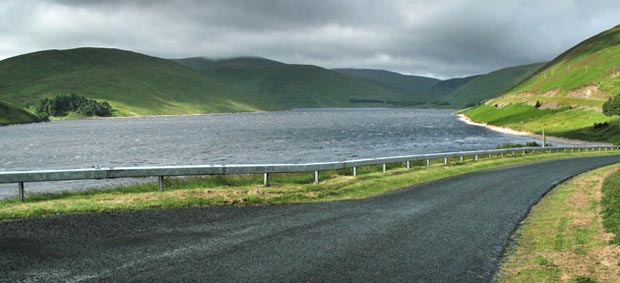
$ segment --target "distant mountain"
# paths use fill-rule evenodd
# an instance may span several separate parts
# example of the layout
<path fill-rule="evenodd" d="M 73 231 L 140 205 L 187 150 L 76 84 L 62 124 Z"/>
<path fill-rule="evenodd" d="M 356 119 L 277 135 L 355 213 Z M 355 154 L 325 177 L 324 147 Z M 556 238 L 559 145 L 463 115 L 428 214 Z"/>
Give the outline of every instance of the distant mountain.
<path fill-rule="evenodd" d="M 25 110 L 16 107 L 1 101 L 0 102 L 0 125 L 23 123 L 37 122 L 41 119 L 39 117 Z"/>
<path fill-rule="evenodd" d="M 423 103 L 416 106 L 435 108 L 460 108 L 473 105 L 483 100 L 492 98 L 503 93 L 513 87 L 536 71 L 542 64 L 529 65 L 507 68 L 486 74 L 453 79 L 441 80 L 425 77 L 404 75 L 390 71 L 367 69 L 334 69 L 338 72 L 385 88 L 397 93 L 405 95 Z"/>
<path fill-rule="evenodd" d="M 72 93 L 90 98 L 108 101 L 116 111 L 115 115 L 122 116 L 166 114 L 179 114 L 248 111 L 263 110 L 264 103 L 253 97 L 244 95 L 225 85 L 199 73 L 171 61 L 124 50 L 100 48 L 78 48 L 67 50 L 48 50 L 17 56 L 0 61 L 0 98 L 17 106 L 24 107 L 32 104 L 40 98 Z"/>
<path fill-rule="evenodd" d="M 464 84 L 446 94 L 442 99 L 450 103 L 450 105 L 460 108 L 471 106 L 479 102 L 495 97 L 504 93 L 512 88 L 525 79 L 529 77 L 546 63 L 537 63 L 528 65 L 506 68 L 486 74 L 473 77 L 469 77 L 467 83 Z"/>
<path fill-rule="evenodd" d="M 441 81 L 437 79 L 419 76 L 404 75 L 399 73 L 384 70 L 366 69 L 332 69 L 335 71 L 345 75 L 363 80 L 367 82 L 381 86 L 394 92 L 425 100 L 432 99 L 432 95 L 429 90 L 435 85 Z"/>
<path fill-rule="evenodd" d="M 208 77 L 227 85 L 239 92 L 268 101 L 270 105 L 281 108 L 354 107 L 399 106 L 419 103 L 406 95 L 394 92 L 380 86 L 376 85 L 320 67 L 309 65 L 286 64 L 262 58 L 243 57 L 223 60 L 213 60 L 202 58 L 192 58 L 178 59 L 174 61 L 201 73 Z"/>
<path fill-rule="evenodd" d="M 444 80 L 439 82 L 431 87 L 430 91 L 433 96 L 437 98 L 446 96 L 459 88 L 464 85 L 475 79 L 478 76 L 468 76 L 470 77 L 457 78 Z"/>
<path fill-rule="evenodd" d="M 476 78 L 476 76 L 444 80 L 426 77 L 405 75 L 393 72 L 383 70 L 367 69 L 334 69 L 334 71 L 383 87 L 397 93 L 408 96 L 410 99 L 420 102 L 414 105 L 418 107 L 437 108 L 457 108 L 446 101 L 445 97 L 467 83 Z"/>
<path fill-rule="evenodd" d="M 533 132 L 541 132 L 543 128 L 547 134 L 573 138 L 620 143 L 620 116 L 606 117 L 601 112 L 602 105 L 610 98 L 620 96 L 620 27 L 616 26 L 592 37 L 578 44 L 560 55 L 513 88 L 497 98 L 488 100 L 485 104 L 466 111 L 466 115 L 470 116 L 473 120 Z"/>

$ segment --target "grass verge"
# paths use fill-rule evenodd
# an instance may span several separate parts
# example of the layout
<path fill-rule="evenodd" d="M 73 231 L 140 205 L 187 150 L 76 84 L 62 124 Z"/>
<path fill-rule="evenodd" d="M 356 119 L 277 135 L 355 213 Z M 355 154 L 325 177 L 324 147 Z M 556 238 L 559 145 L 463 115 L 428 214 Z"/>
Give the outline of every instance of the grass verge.
<path fill-rule="evenodd" d="M 603 195 L 602 202 L 602 213 L 603 224 L 607 230 L 615 235 L 611 244 L 620 245 L 620 171 L 617 171 L 606 178 L 602 188 Z"/>
<path fill-rule="evenodd" d="M 503 157 L 495 156 L 474 161 L 468 158 L 461 162 L 457 159 L 451 159 L 448 166 L 443 166 L 443 160 L 432 163 L 430 167 L 425 167 L 422 162 L 413 164 L 411 169 L 403 168 L 402 164 L 390 164 L 384 176 L 379 165 L 359 168 L 357 177 L 351 177 L 351 170 L 342 170 L 321 172 L 321 184 L 312 184 L 312 174 L 272 174 L 269 188 L 261 185 L 262 176 L 251 175 L 237 176 L 214 176 L 183 178 L 166 178 L 166 190 L 162 192 L 157 191 L 158 185 L 154 183 L 145 183 L 100 190 L 93 190 L 78 192 L 68 192 L 52 194 L 31 194 L 23 203 L 16 199 L 8 199 L 0 201 L 0 220 L 43 216 L 66 213 L 93 212 L 155 208 L 169 208 L 220 205 L 255 205 L 316 202 L 365 198 L 406 187 L 439 179 L 482 170 L 536 161 L 591 155 L 615 154 L 615 152 L 602 152 L 547 153 L 529 154 L 525 156 Z"/>
<path fill-rule="evenodd" d="M 611 244 L 614 234 L 607 231 L 602 223 L 614 217 L 613 227 L 618 228 L 619 219 L 618 206 L 602 220 L 601 212 L 614 202 L 604 203 L 610 193 L 605 187 L 614 187 L 613 195 L 617 201 L 620 191 L 620 166 L 613 165 L 587 172 L 557 186 L 535 206 L 514 236 L 516 244 L 509 248 L 496 279 L 500 282 L 620 282 L 620 246 Z M 605 180 L 607 176 L 613 176 L 613 180 Z"/>

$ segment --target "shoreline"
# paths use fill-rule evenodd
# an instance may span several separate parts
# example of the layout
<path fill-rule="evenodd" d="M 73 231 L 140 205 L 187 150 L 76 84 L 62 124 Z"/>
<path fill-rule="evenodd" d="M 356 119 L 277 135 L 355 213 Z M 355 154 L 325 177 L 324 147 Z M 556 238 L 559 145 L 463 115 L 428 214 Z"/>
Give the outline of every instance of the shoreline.
<path fill-rule="evenodd" d="M 535 139 L 538 142 L 542 142 L 542 135 L 535 134 L 530 132 L 520 131 L 505 127 L 496 126 L 485 123 L 480 123 L 472 121 L 469 117 L 463 114 L 456 114 L 459 118 L 459 120 L 467 124 L 475 126 L 483 127 L 496 132 L 512 135 L 528 137 Z M 598 146 L 612 146 L 612 143 L 599 142 L 587 141 L 551 136 L 546 135 L 546 141 L 550 143 L 556 143 L 572 145 L 579 146 L 589 145 Z"/>

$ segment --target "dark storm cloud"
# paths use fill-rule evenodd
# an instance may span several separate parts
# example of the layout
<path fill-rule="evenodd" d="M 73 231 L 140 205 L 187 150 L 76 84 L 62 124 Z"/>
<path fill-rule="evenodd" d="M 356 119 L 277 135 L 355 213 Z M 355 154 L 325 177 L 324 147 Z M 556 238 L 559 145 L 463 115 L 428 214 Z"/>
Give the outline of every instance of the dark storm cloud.
<path fill-rule="evenodd" d="M 549 60 L 581 40 L 619 23 L 620 2 L 603 0 L 597 1 L 482 1 L 478 0 L 464 1 L 455 0 L 433 1 L 366 1 L 362 0 L 314 1 L 269 0 L 251 1 L 227 0 L 193 1 L 88 1 L 68 0 L 30 1 L 11 0 L 0 2 L 0 59 L 36 50 L 70 48 L 80 46 L 97 46 L 122 48 L 168 58 L 193 56 L 224 57 L 251 55 L 266 57 L 290 63 L 305 63 L 331 67 L 382 68 L 406 73 L 444 77 L 460 76 L 487 72 L 498 68 Z"/>

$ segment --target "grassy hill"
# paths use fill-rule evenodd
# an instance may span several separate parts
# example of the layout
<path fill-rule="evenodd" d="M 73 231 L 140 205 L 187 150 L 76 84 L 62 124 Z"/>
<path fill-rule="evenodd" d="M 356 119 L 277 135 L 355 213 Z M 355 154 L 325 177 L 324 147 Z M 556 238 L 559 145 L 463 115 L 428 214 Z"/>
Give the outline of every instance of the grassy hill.
<path fill-rule="evenodd" d="M 39 98 L 71 93 L 109 102 L 119 116 L 224 112 L 249 111 L 260 110 L 266 103 L 256 98 L 242 94 L 225 85 L 183 66 L 167 60 L 122 50 L 98 48 L 79 48 L 68 50 L 50 50 L 21 55 L 0 61 L 0 98 L 17 106 L 24 107 L 33 103 Z"/>
<path fill-rule="evenodd" d="M 39 117 L 25 110 L 16 107 L 1 101 L 0 102 L 0 125 L 16 124 L 21 123 L 28 123 L 41 121 Z"/>
<path fill-rule="evenodd" d="M 394 92 L 406 95 L 424 100 L 432 100 L 433 98 L 429 90 L 441 80 L 419 76 L 404 75 L 399 73 L 382 70 L 368 69 L 332 69 L 335 71 L 345 75 L 363 80 L 367 82 L 381 86 Z"/>
<path fill-rule="evenodd" d="M 482 75 L 474 77 L 461 86 L 445 95 L 442 99 L 450 103 L 450 105 L 460 108 L 465 107 L 502 94 L 509 90 L 525 79 L 529 77 L 544 65 L 544 63 L 537 63 L 528 65 L 506 68 Z"/>
<path fill-rule="evenodd" d="M 416 107 L 443 108 L 449 107 L 454 108 L 460 107 L 452 105 L 444 98 L 461 87 L 467 84 L 478 76 L 442 80 L 426 77 L 405 75 L 398 73 L 383 70 L 367 69 L 333 69 L 335 71 L 348 76 L 359 79 L 372 84 L 383 87 L 397 93 L 410 97 L 411 100 L 418 101 Z"/>
<path fill-rule="evenodd" d="M 416 106 L 422 107 L 441 108 L 461 108 L 476 104 L 486 99 L 492 98 L 507 91 L 532 74 L 544 64 L 540 63 L 503 69 L 486 74 L 445 80 L 416 76 L 409 76 L 383 70 L 361 69 L 334 69 L 338 72 L 388 89 L 394 92 L 409 96 L 413 99 L 425 103 Z"/>
<path fill-rule="evenodd" d="M 116 116 L 207 113 L 326 107 L 398 107 L 410 106 L 439 108 L 456 107 L 471 102 L 476 102 L 482 97 L 494 92 L 499 87 L 491 83 L 500 81 L 503 88 L 510 86 L 526 72 L 521 69 L 504 70 L 485 75 L 440 81 L 436 79 L 403 75 L 387 71 L 371 70 L 341 69 L 336 71 L 309 65 L 286 64 L 258 57 L 244 57 L 222 60 L 211 60 L 203 58 L 192 58 L 168 60 L 123 50 L 102 48 L 79 48 L 67 50 L 50 50 L 21 55 L 0 61 L 0 99 L 20 108 L 30 107 L 40 98 L 73 93 L 93 99 L 110 102 Z"/>
<path fill-rule="evenodd" d="M 620 119 L 616 117 L 606 117 L 601 112 L 601 105 L 610 98 L 620 94 L 620 26 L 616 26 L 584 41 L 563 53 L 540 69 L 530 77 L 500 97 L 489 100 L 483 105 L 463 112 L 475 121 L 484 122 L 532 132 L 541 132 L 544 127 L 548 134 L 573 138 L 620 143 Z M 595 123 L 599 124 L 605 122 L 609 125 L 595 127 Z"/>
<path fill-rule="evenodd" d="M 178 59 L 174 61 L 202 73 L 208 77 L 230 86 L 239 92 L 268 101 L 272 105 L 283 108 L 322 107 L 367 107 L 403 105 L 410 104 L 413 100 L 406 95 L 396 93 L 382 87 L 375 85 L 329 70 L 315 66 L 305 65 L 286 64 L 262 58 L 245 57 L 223 60 L 211 60 L 203 58 L 194 58 Z"/>
<path fill-rule="evenodd" d="M 468 76 L 470 77 L 457 78 L 449 79 L 441 81 L 434 85 L 430 90 L 431 94 L 437 98 L 441 97 L 442 98 L 447 95 L 455 91 L 459 88 L 465 85 L 476 78 L 478 76 Z"/>

